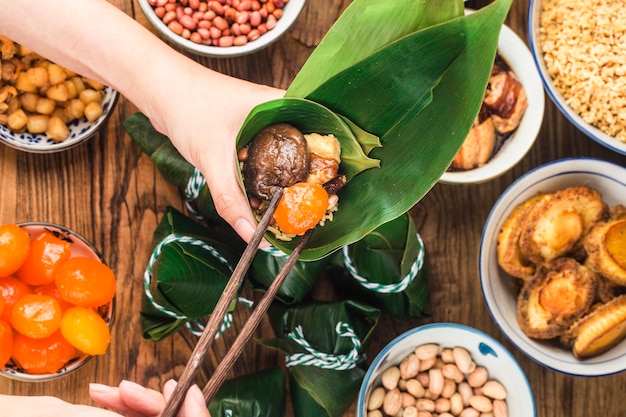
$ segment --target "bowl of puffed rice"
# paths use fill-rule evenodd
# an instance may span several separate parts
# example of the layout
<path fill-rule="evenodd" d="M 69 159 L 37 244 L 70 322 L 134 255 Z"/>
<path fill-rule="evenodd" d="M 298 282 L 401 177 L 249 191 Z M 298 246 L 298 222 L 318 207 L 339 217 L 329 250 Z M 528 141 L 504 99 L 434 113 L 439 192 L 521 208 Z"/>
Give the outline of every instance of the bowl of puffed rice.
<path fill-rule="evenodd" d="M 626 36 L 626 16 L 623 12 L 624 2 L 619 0 L 600 2 L 589 0 L 573 2 L 562 0 L 530 0 L 528 22 L 529 45 L 549 97 L 568 120 L 587 136 L 615 152 L 626 155 L 626 46 L 623 41 Z"/>
<path fill-rule="evenodd" d="M 0 86 L 0 141 L 8 146 L 24 151 L 36 153 L 47 153 L 65 150 L 82 143 L 93 136 L 105 123 L 113 111 L 119 95 L 117 91 L 101 83 L 83 76 L 57 64 L 19 44 L 15 43 L 6 37 L 0 36 L 1 56 L 3 77 Z"/>

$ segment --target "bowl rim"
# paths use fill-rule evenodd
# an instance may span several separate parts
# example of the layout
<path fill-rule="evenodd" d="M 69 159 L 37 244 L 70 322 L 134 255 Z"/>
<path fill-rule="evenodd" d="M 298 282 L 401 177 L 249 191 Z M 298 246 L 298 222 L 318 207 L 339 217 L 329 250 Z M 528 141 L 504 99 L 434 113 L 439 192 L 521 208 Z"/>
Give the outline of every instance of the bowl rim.
<path fill-rule="evenodd" d="M 171 44 L 195 54 L 208 57 L 219 58 L 227 58 L 243 56 L 261 50 L 277 41 L 284 33 L 288 31 L 298 18 L 307 1 L 305 0 L 290 0 L 286 2 L 283 11 L 283 16 L 277 20 L 276 27 L 268 31 L 256 40 L 249 42 L 245 45 L 241 46 L 220 47 L 208 45 L 198 44 L 173 33 L 161 19 L 157 17 L 152 6 L 148 2 L 148 0 L 138 0 L 139 5 L 143 13 L 147 19 L 160 35 Z"/>
<path fill-rule="evenodd" d="M 579 130 L 589 138 L 606 147 L 620 154 L 626 155 L 626 143 L 620 141 L 584 121 L 581 116 L 565 103 L 565 99 L 555 86 L 551 78 L 545 65 L 538 38 L 536 34 L 539 29 L 539 25 L 541 0 L 530 0 L 528 10 L 527 29 L 529 46 L 532 54 L 532 59 L 538 71 L 545 89 L 552 102 L 567 119 Z"/>
<path fill-rule="evenodd" d="M 120 95 L 118 91 L 108 86 L 104 86 L 105 93 L 104 104 L 104 113 L 92 123 L 87 122 L 85 118 L 71 122 L 88 125 L 74 138 L 69 138 L 63 141 L 51 143 L 47 135 L 43 134 L 17 133 L 12 131 L 7 126 L 0 126 L 2 130 L 9 133 L 9 135 L 27 135 L 32 138 L 39 138 L 43 143 L 28 144 L 12 138 L 6 138 L 0 134 L 0 143 L 4 144 L 11 148 L 27 152 L 41 154 L 58 152 L 67 150 L 85 142 L 96 134 L 105 124 L 111 116 L 114 111 Z M 110 99 L 106 102 L 108 96 Z"/>
<path fill-rule="evenodd" d="M 529 104 L 518 128 L 489 161 L 484 165 L 470 170 L 460 171 L 447 171 L 443 173 L 439 181 L 443 183 L 456 184 L 479 184 L 497 178 L 513 168 L 529 151 L 535 143 L 543 123 L 545 108 L 545 95 L 542 80 L 536 66 L 528 66 L 528 62 L 532 61 L 532 56 L 528 47 L 521 37 L 505 24 L 503 24 L 500 32 L 498 44 L 498 54 L 504 58 L 524 87 L 528 98 Z M 516 135 L 522 131 L 526 137 L 516 141 Z M 511 56 L 510 51 L 516 51 L 516 57 Z"/>
<path fill-rule="evenodd" d="M 532 416 L 536 416 L 536 404 L 533 391 L 530 383 L 524 371 L 511 352 L 492 336 L 480 330 L 470 326 L 462 324 L 450 322 L 438 322 L 420 325 L 402 333 L 386 344 L 373 360 L 363 378 L 357 400 L 357 417 L 365 417 L 363 410 L 365 406 L 368 383 L 372 378 L 373 374 L 387 357 L 389 353 L 398 343 L 419 333 L 427 333 L 437 331 L 454 331 L 463 334 L 476 336 L 481 338 L 490 344 L 490 346 L 496 349 L 498 354 L 502 353 L 514 368 L 520 378 L 519 382 L 523 384 L 525 399 L 530 405 L 532 412 Z M 460 337 L 458 345 L 463 346 L 463 341 Z"/>
<path fill-rule="evenodd" d="M 481 236 L 479 251 L 479 278 L 484 301 L 491 317 L 503 335 L 522 353 L 535 362 L 549 369 L 566 375 L 591 377 L 612 375 L 626 370 L 626 352 L 609 360 L 604 359 L 603 354 L 586 361 L 577 361 L 571 353 L 561 347 L 554 348 L 558 356 L 549 355 L 540 341 L 532 340 L 516 328 L 517 324 L 506 319 L 490 283 L 490 275 L 493 267 L 489 262 L 494 256 L 496 233 L 506 216 L 526 195 L 534 195 L 534 186 L 549 179 L 555 179 L 577 174 L 590 174 L 616 182 L 626 188 L 626 167 L 598 158 L 588 157 L 570 157 L 548 162 L 528 171 L 507 187 L 495 202 L 486 219 Z M 519 190 L 514 199 L 510 198 L 512 194 Z"/>
<path fill-rule="evenodd" d="M 4 367 L 0 368 L 0 376 L 5 378 L 23 382 L 44 382 L 60 378 L 68 375 L 76 371 L 94 358 L 94 355 L 90 355 L 79 352 L 80 354 L 65 365 L 55 373 L 43 374 L 30 374 L 13 369 Z M 19 222 L 15 224 L 20 227 L 40 227 L 55 230 L 67 236 L 76 238 L 90 250 L 101 262 L 106 263 L 100 251 L 87 239 L 79 233 L 69 228 L 55 223 L 39 221 L 28 221 L 26 222 Z M 107 324 L 110 329 L 113 325 L 115 320 L 116 304 L 116 298 L 114 297 L 109 306 L 107 313 L 108 320 Z"/>

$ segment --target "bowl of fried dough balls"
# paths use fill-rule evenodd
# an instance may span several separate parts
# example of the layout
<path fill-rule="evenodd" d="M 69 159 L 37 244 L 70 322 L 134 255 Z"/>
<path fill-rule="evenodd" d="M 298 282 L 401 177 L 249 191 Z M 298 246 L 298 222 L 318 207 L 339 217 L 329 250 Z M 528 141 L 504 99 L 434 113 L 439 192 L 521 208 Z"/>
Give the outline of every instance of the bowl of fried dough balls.
<path fill-rule="evenodd" d="M 506 337 L 522 352 L 544 367 L 566 374 L 578 376 L 601 376 L 626 371 L 626 223 L 626 168 L 610 162 L 591 158 L 569 158 L 551 162 L 531 170 L 514 182 L 495 203 L 484 226 L 480 249 L 480 280 L 485 301 L 492 317 Z"/>
<path fill-rule="evenodd" d="M 65 150 L 84 142 L 95 134 L 104 124 L 112 112 L 118 99 L 118 92 L 111 88 L 54 63 L 44 57 L 0 35 L 0 45 L 2 76 L 0 80 L 0 141 L 8 146 L 24 151 L 38 153 L 47 153 Z"/>

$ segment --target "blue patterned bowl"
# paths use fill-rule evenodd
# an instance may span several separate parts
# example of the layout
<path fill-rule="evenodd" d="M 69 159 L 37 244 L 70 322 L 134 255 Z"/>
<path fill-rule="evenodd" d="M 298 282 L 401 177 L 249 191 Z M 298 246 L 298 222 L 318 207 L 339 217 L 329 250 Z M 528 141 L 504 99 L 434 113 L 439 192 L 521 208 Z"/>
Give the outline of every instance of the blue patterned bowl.
<path fill-rule="evenodd" d="M 507 391 L 506 401 L 509 417 L 536 417 L 536 410 L 534 396 L 530 385 L 524 372 L 514 357 L 500 343 L 490 336 L 476 329 L 463 325 L 451 323 L 435 323 L 417 327 L 402 334 L 389 343 L 375 358 L 369 368 L 363 380 L 357 401 L 357 417 L 364 417 L 368 416 L 367 405 L 369 396 L 374 389 L 382 384 L 381 379 L 383 372 L 390 367 L 399 365 L 402 360 L 415 350 L 417 346 L 431 343 L 438 344 L 441 349 L 446 348 L 463 347 L 468 351 L 476 365 L 485 367 L 489 374 L 489 378 L 499 381 Z"/>
<path fill-rule="evenodd" d="M 105 95 L 102 101 L 103 113 L 96 121 L 90 123 L 84 118 L 72 122 L 68 127 L 70 130 L 70 136 L 65 140 L 60 142 L 53 140 L 44 134 L 16 133 L 11 130 L 6 126 L 0 125 L 0 141 L 5 144 L 13 148 L 28 152 L 37 153 L 48 153 L 62 151 L 68 149 L 86 141 L 94 135 L 103 125 L 111 115 L 116 104 L 119 95 L 117 91 L 105 85 L 104 89 Z"/>
<path fill-rule="evenodd" d="M 497 200 L 488 216 L 483 229 L 479 257 L 479 267 L 480 279 L 483 295 L 490 314 L 504 335 L 524 354 L 544 367 L 569 375 L 593 377 L 614 374 L 626 370 L 626 340 L 601 355 L 583 360 L 576 359 L 571 351 L 552 341 L 545 341 L 532 339 L 525 335 L 517 322 L 517 287 L 513 279 L 499 267 L 497 253 L 497 236 L 503 224 L 516 206 L 539 193 L 553 192 L 570 186 L 581 185 L 592 187 L 601 193 L 605 202 L 611 206 L 618 204 L 626 204 L 626 168 L 610 162 L 592 158 L 568 158 L 550 162 L 529 171 L 515 181 Z"/>
<path fill-rule="evenodd" d="M 542 0 L 530 0 L 528 11 L 528 42 L 534 61 L 542 80 L 548 96 L 559 110 L 574 126 L 588 137 L 607 148 L 626 156 L 626 142 L 608 134 L 588 122 L 572 108 L 562 93 L 556 86 L 552 76 L 549 72 L 540 41 Z M 573 78 L 593 80 L 601 78 L 600 75 L 604 73 L 602 66 L 597 64 L 597 58 L 585 52 L 579 54 L 596 68 L 597 72 L 592 71 L 571 77 Z M 583 25 L 578 20 L 578 16 L 568 16 L 567 11 L 563 11 L 560 23 L 571 22 L 572 27 L 577 27 L 581 30 L 604 26 L 600 23 L 596 23 L 585 14 L 587 20 Z M 611 95 L 606 93 L 606 100 L 622 104 L 626 96 L 623 90 Z M 575 38 L 562 42 L 571 45 L 579 45 L 582 39 L 587 38 L 587 34 L 581 33 Z M 599 50 L 607 57 L 607 61 L 611 62 L 609 52 L 598 46 L 588 45 L 584 50 L 589 51 Z M 615 55 L 620 56 L 620 43 L 616 41 L 613 51 Z M 565 69 L 577 67 L 571 61 Z M 598 14 L 600 22 L 607 13 Z M 609 22 L 606 27 L 611 29 L 615 26 Z M 567 36 L 559 32 L 561 37 Z M 606 109 L 598 109 L 597 113 Z"/>

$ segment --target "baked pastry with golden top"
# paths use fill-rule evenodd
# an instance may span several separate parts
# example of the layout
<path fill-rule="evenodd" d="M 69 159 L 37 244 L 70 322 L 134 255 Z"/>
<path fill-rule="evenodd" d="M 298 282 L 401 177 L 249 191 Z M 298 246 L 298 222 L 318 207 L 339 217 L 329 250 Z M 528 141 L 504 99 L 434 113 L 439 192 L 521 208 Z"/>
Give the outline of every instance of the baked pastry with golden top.
<path fill-rule="evenodd" d="M 497 238 L 498 243 L 497 248 L 497 253 L 498 263 L 504 271 L 514 277 L 526 280 L 532 278 L 536 269 L 536 265 L 529 260 L 520 250 L 519 245 L 519 239 L 529 208 L 546 195 L 544 194 L 537 194 L 515 207 L 503 224 Z"/>
<path fill-rule="evenodd" d="M 592 188 L 584 186 L 574 186 L 562 189 L 548 195 L 532 205 L 527 214 L 525 223 L 519 239 L 520 250 L 529 260 L 537 264 L 555 259 L 562 256 L 577 256 L 583 252 L 583 238 L 595 224 L 607 217 L 609 208 L 598 191 Z"/>
<path fill-rule="evenodd" d="M 596 292 L 596 278 L 594 272 L 579 263 L 575 259 L 563 257 L 544 264 L 538 267 L 535 276 L 531 279 L 525 282 L 518 296 L 517 305 L 517 320 L 523 332 L 529 337 L 537 339 L 550 339 L 558 337 L 578 319 L 588 312 L 594 300 Z"/>
<path fill-rule="evenodd" d="M 575 323 L 575 324 L 562 335 L 561 341 L 565 346 L 570 346 L 575 357 L 579 359 L 583 359 L 601 354 L 617 344 L 626 337 L 626 295 L 621 295 L 607 303 L 600 305 Z"/>
<path fill-rule="evenodd" d="M 588 254 L 587 264 L 595 271 L 614 283 L 621 286 L 626 286 L 626 210 L 622 210 L 623 206 L 611 207 L 611 216 L 608 221 L 602 222 L 593 227 L 584 240 L 584 247 Z"/>

